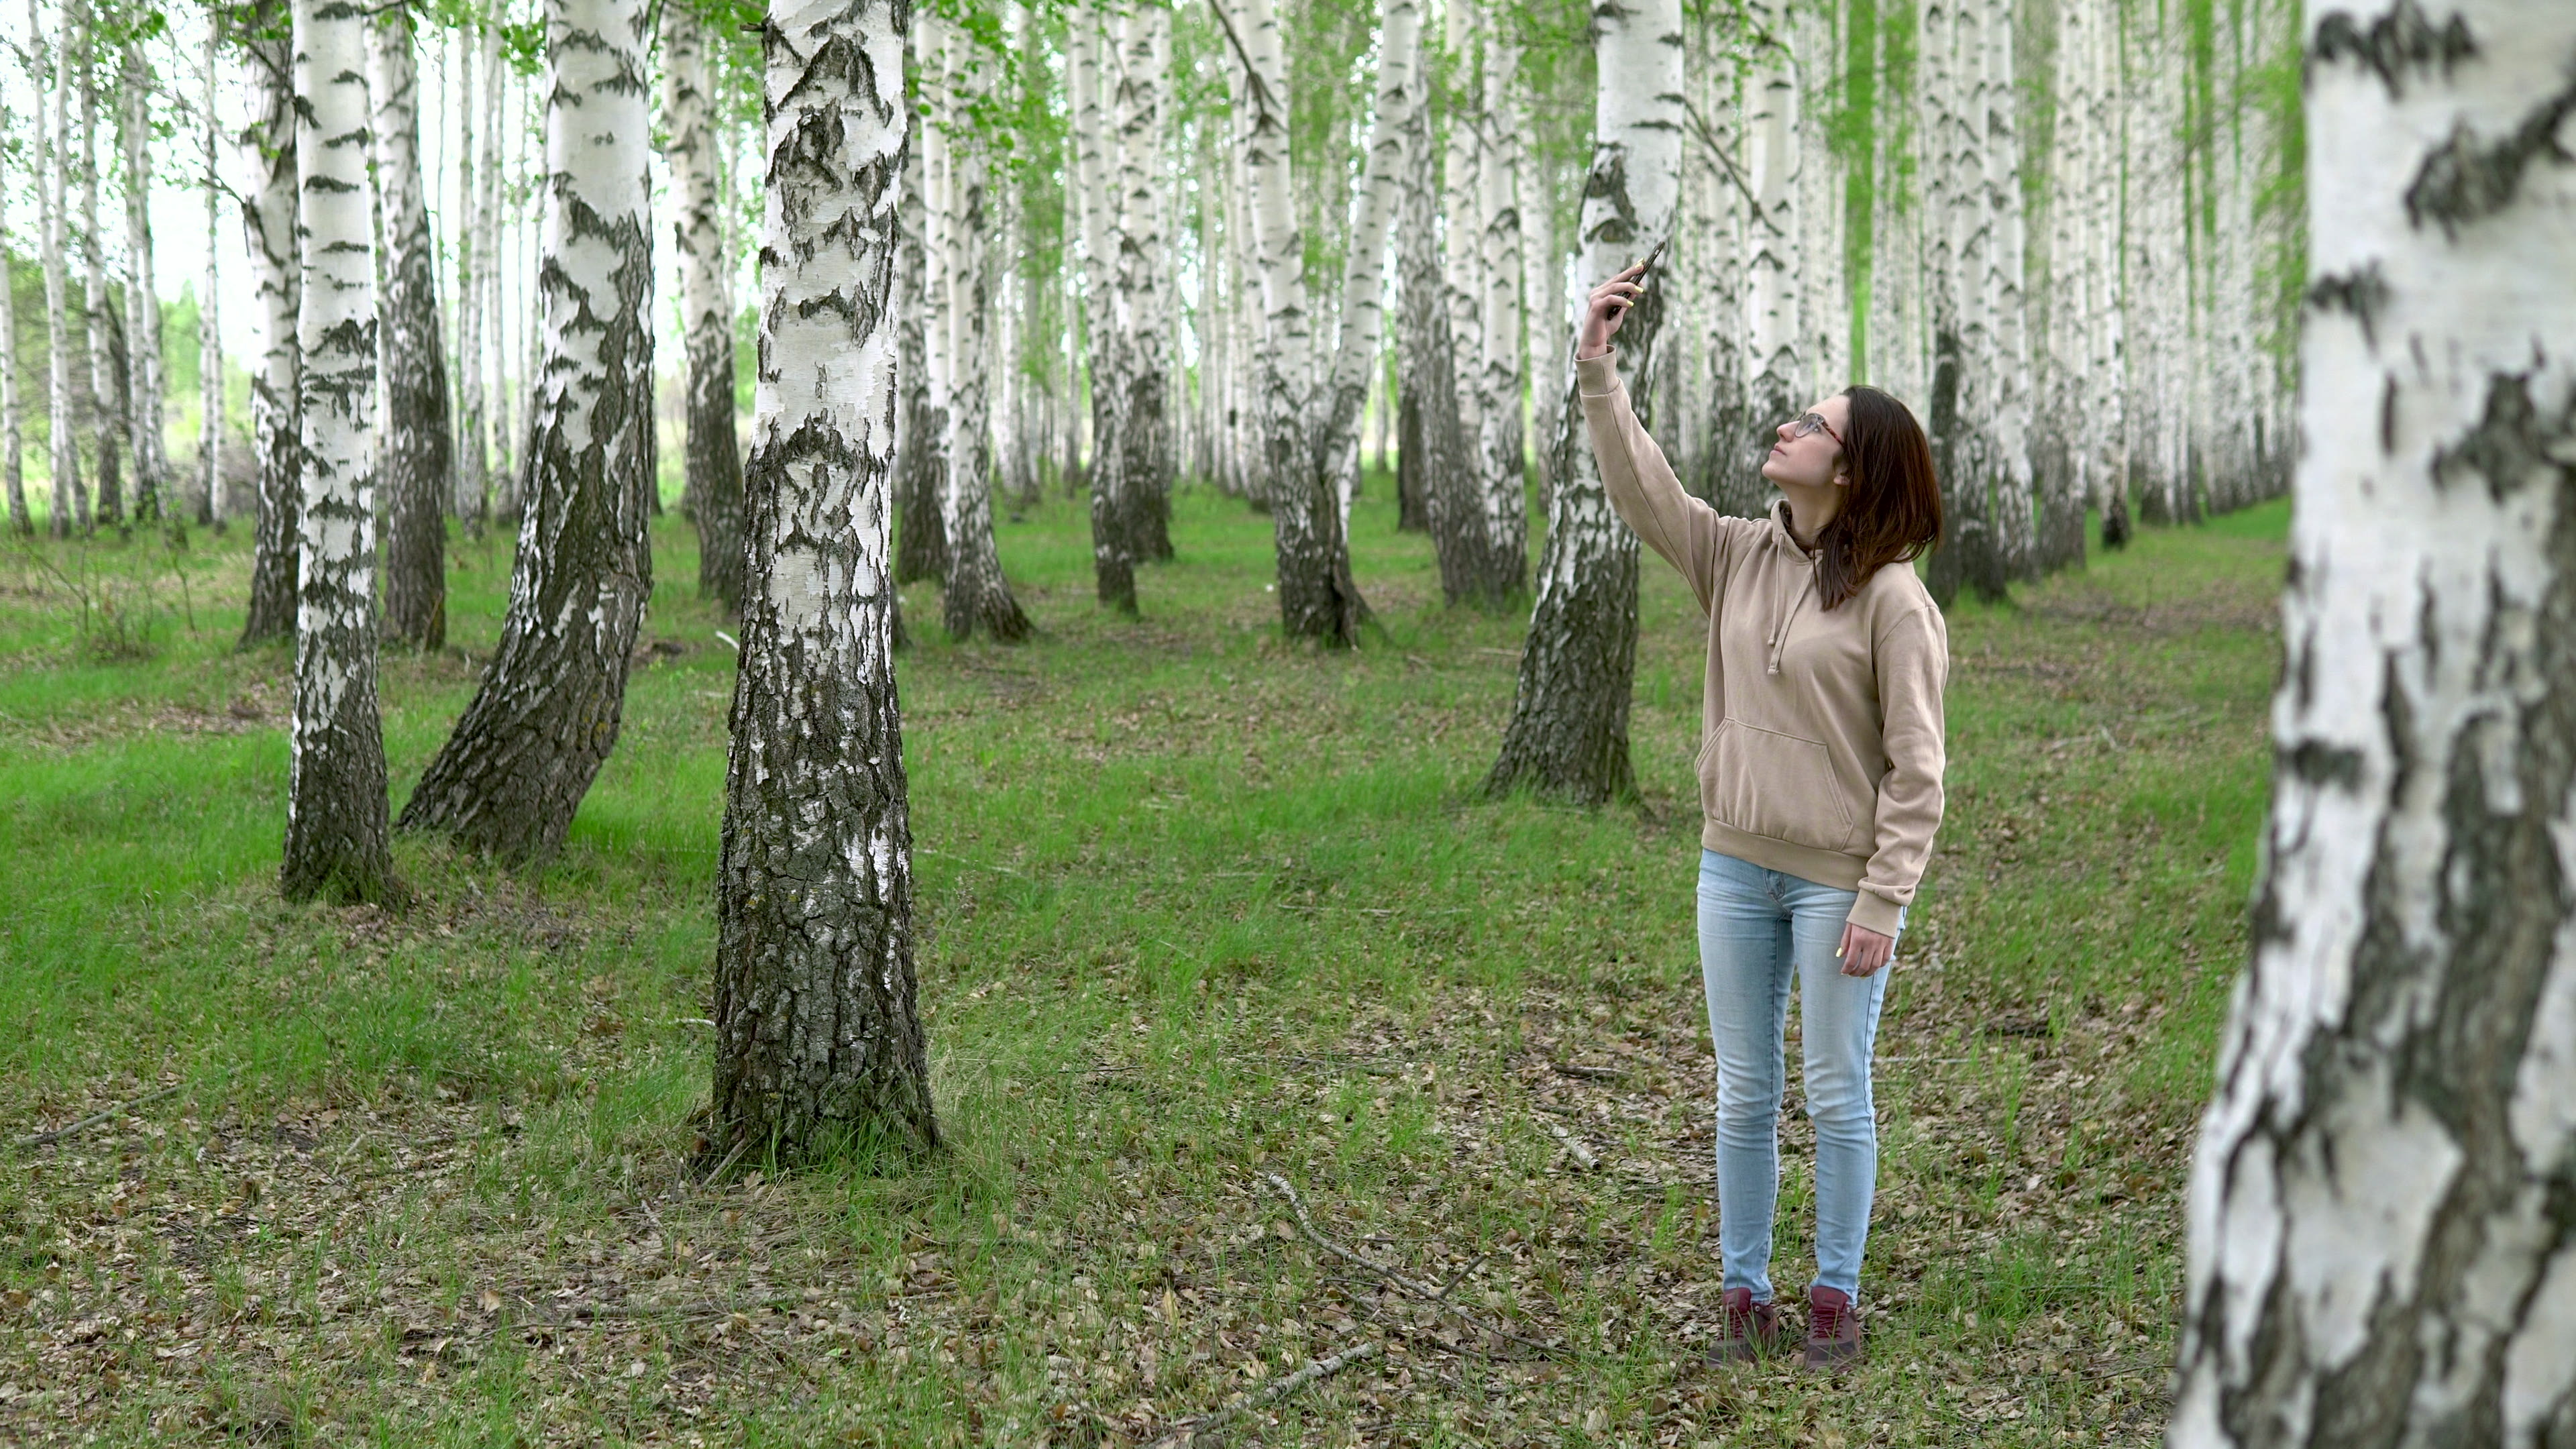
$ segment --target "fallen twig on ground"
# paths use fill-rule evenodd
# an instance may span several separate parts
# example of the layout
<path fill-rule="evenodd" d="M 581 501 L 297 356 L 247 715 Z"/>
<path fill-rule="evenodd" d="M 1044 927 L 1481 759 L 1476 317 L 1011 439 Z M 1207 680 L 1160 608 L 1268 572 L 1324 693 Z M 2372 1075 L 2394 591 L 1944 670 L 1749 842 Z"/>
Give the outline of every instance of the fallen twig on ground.
<path fill-rule="evenodd" d="M 1166 1445 L 1187 1445 L 1203 1434 L 1245 1414 L 1271 1406 L 1312 1383 L 1336 1373 L 1353 1364 L 1378 1356 L 1384 1351 L 1382 1343 L 1365 1342 L 1331 1356 L 1312 1360 L 1303 1368 L 1226 1407 L 1181 1422 L 1149 1442 L 1148 1449 Z"/>
<path fill-rule="evenodd" d="M 1547 1123 L 1550 1133 L 1562 1144 L 1579 1167 L 1586 1171 L 1595 1170 L 1600 1165 L 1597 1155 L 1585 1144 L 1559 1123 Z"/>
<path fill-rule="evenodd" d="M 23 1150 L 49 1145 L 105 1121 L 178 1094 L 189 1084 L 183 1082 L 167 1086 L 155 1091 L 121 1103 L 61 1127 L 20 1139 L 18 1146 Z"/>
<path fill-rule="evenodd" d="M 1435 1289 L 1388 1268 L 1330 1239 L 1315 1227 L 1298 1191 L 1278 1174 L 1264 1173 L 1261 1179 L 1288 1202 L 1304 1235 L 1321 1249 L 1366 1270 L 1410 1296 L 1436 1306 L 1456 1316 L 1464 1325 L 1554 1359 L 1559 1351 L 1487 1322 L 1446 1300 L 1447 1289 Z"/>

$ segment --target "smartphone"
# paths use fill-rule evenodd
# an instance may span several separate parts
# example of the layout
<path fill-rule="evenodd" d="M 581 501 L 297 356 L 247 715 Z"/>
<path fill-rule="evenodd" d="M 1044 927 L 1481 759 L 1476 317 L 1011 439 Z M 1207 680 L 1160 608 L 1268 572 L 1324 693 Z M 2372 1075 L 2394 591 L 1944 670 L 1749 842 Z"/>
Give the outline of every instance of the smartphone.
<path fill-rule="evenodd" d="M 1635 281 L 1642 287 L 1649 283 L 1655 275 L 1656 268 L 1668 247 L 1670 239 L 1668 236 L 1656 244 L 1649 252 L 1640 264 L 1642 269 Z"/>

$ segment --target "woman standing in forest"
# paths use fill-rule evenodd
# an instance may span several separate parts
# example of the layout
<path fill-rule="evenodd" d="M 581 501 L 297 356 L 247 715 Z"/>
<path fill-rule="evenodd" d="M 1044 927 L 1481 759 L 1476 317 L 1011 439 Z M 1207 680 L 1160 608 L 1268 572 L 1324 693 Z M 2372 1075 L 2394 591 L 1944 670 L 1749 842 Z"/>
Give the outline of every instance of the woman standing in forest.
<path fill-rule="evenodd" d="M 1717 1173 L 1723 1277 L 1717 1358 L 1747 1358 L 1782 1341 L 1768 1270 L 1776 1195 L 1785 1015 L 1793 973 L 1801 1002 L 1806 1105 L 1815 1128 L 1816 1278 L 1810 1289 L 1806 1365 L 1826 1369 L 1860 1355 L 1856 1299 L 1877 1163 L 1869 1062 L 1894 947 L 1943 810 L 1946 625 L 1909 562 L 1940 538 L 1940 500 L 1925 434 L 1902 403 L 1875 388 L 1853 386 L 1783 425 L 1760 471 L 1782 494 L 1764 519 L 1727 518 L 1688 494 L 1633 412 L 1608 344 L 1646 285 L 1642 263 L 1592 291 L 1576 348 L 1580 395 L 1604 487 L 1621 518 L 1689 581 L 1708 619 L 1702 743 L 1696 764 L 1704 819 L 1698 895 L 1698 936 L 1718 1073 Z"/>

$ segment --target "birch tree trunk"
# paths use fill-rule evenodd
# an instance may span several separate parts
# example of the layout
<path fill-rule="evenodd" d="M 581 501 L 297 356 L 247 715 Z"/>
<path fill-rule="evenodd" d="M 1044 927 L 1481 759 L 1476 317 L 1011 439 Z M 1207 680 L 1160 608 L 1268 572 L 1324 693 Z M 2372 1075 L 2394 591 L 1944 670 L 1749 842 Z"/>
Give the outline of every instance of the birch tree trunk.
<path fill-rule="evenodd" d="M 1487 551 L 1503 595 L 1518 596 L 1526 587 L 1527 531 L 1526 462 L 1523 450 L 1521 339 L 1522 226 L 1517 191 L 1524 142 L 1518 101 L 1520 49 L 1489 23 L 1485 37 L 1482 107 L 1485 135 L 1480 157 L 1478 218 L 1482 227 L 1483 287 L 1479 298 L 1481 355 L 1473 388 L 1478 425 L 1477 472 Z"/>
<path fill-rule="evenodd" d="M 1128 373 L 1135 364 L 1121 317 L 1122 258 L 1116 225 L 1125 196 L 1123 153 L 1117 182 L 1111 178 L 1113 132 L 1102 89 L 1117 88 L 1119 53 L 1104 44 L 1104 18 L 1096 5 L 1080 5 L 1069 14 L 1066 77 L 1071 114 L 1072 166 L 1082 257 L 1093 460 L 1087 479 L 1097 601 L 1132 615 L 1137 609 L 1133 569 L 1144 553 L 1143 541 L 1134 534 L 1137 510 L 1131 498 L 1126 437 L 1129 409 L 1138 391 Z"/>
<path fill-rule="evenodd" d="M 1733 447 L 1725 503 L 1728 512 L 1754 517 L 1766 507 L 1772 488 L 1759 472 L 1776 427 L 1804 407 L 1798 290 L 1802 152 L 1798 143 L 1800 101 L 1794 57 L 1787 47 L 1793 24 L 1785 0 L 1752 0 L 1753 53 L 1746 82 L 1744 136 L 1748 218 L 1744 273 L 1747 394 L 1741 419 L 1730 420 L 1728 436 Z"/>
<path fill-rule="evenodd" d="M 249 595 L 240 648 L 293 637 L 296 626 L 297 544 L 302 509 L 300 300 L 302 293 L 297 232 L 298 141 L 288 8 L 284 0 L 255 0 L 239 13 L 240 47 L 253 83 L 253 115 L 238 144 L 248 183 L 239 190 L 241 219 L 256 300 L 263 316 L 262 351 L 251 380 L 253 439 L 257 477 L 257 507 Z"/>
<path fill-rule="evenodd" d="M 947 567 L 947 551 L 939 501 L 942 471 L 938 458 L 945 423 L 933 385 L 934 372 L 926 319 L 933 309 L 929 288 L 925 223 L 929 209 L 926 176 L 928 138 L 918 130 L 901 163 L 902 199 L 898 208 L 899 288 L 898 331 L 900 412 L 895 490 L 897 583 L 944 579 Z"/>
<path fill-rule="evenodd" d="M 460 505 L 460 514 L 478 534 L 491 514 L 496 485 L 511 474 L 515 445 L 509 401 L 515 391 L 505 386 L 508 330 L 503 299 L 501 133 L 510 74 L 504 63 L 498 26 L 487 24 L 482 29 L 483 110 L 478 139 L 480 183 L 473 222 L 479 287 L 476 382 L 464 403 L 481 420 L 469 434 L 488 447 L 489 467 L 481 456 L 468 461 L 473 474 L 460 482 L 472 487 L 472 495 Z"/>
<path fill-rule="evenodd" d="M 1338 377 L 1317 400 L 1301 233 L 1295 219 L 1284 58 L 1273 0 L 1233 0 L 1224 15 L 1239 64 L 1239 140 L 1247 192 L 1252 271 L 1258 280 L 1261 316 L 1253 371 L 1259 455 L 1256 487 L 1272 511 L 1280 612 L 1286 633 L 1340 647 L 1354 647 L 1368 611 L 1353 579 L 1333 469 L 1356 424 L 1356 404 L 1337 422 Z M 1346 262 L 1351 273 L 1383 264 L 1355 241 Z M 1380 203 L 1380 192 L 1373 186 L 1362 193 L 1363 225 L 1367 209 Z M 1354 277 L 1344 295 L 1361 293 Z"/>
<path fill-rule="evenodd" d="M 1552 447 L 1549 519 L 1533 619 L 1520 664 L 1515 704 L 1487 790 L 1531 789 L 1548 796 L 1595 804 L 1634 792 L 1627 728 L 1636 643 L 1637 539 L 1613 514 L 1582 429 L 1582 409 L 1569 397 Z M 1641 0 L 1631 8 L 1599 11 L 1595 24 L 1596 93 L 1594 154 L 1584 193 L 1579 274 L 1588 284 L 1613 274 L 1670 238 L 1678 208 L 1684 105 L 1680 0 Z M 1648 425 L 1657 381 L 1656 348 L 1668 281 L 1659 278 L 1631 310 L 1619 336 L 1622 373 Z"/>
<path fill-rule="evenodd" d="M 1991 578 L 1980 585 L 1999 598 L 2011 579 L 2036 577 L 2034 488 L 2029 441 L 2031 371 L 2025 311 L 2025 210 L 2012 0 L 1975 0 L 1983 6 L 1983 39 L 1977 50 L 1984 76 L 1981 107 L 1974 117 L 1982 136 L 1982 196 L 1987 243 L 1979 285 L 1988 332 L 1982 409 L 1990 490 Z"/>
<path fill-rule="evenodd" d="M 1140 559 L 1163 560 L 1172 557 L 1168 521 L 1173 480 L 1171 258 L 1162 217 L 1168 188 L 1161 145 L 1170 58 L 1170 10 L 1156 4 L 1129 4 L 1120 12 L 1115 121 L 1118 142 L 1116 316 L 1127 361 L 1122 380 L 1128 392 L 1120 438 L 1129 534 Z"/>
<path fill-rule="evenodd" d="M 129 40 L 123 47 L 118 121 L 124 168 L 124 201 L 128 263 L 125 294 L 131 397 L 127 420 L 135 474 L 134 516 L 139 521 L 160 519 L 168 477 L 163 430 L 163 369 L 160 309 L 154 275 L 154 251 L 149 209 L 153 173 L 149 129 L 153 79 L 140 41 Z"/>
<path fill-rule="evenodd" d="M 454 164 L 459 202 L 453 225 L 455 266 L 454 300 L 457 392 L 455 402 L 457 450 L 453 471 L 454 495 L 448 507 L 467 528 L 479 530 L 488 489 L 488 418 L 484 403 L 485 295 L 481 272 L 491 264 L 483 248 L 483 185 L 475 154 L 483 103 L 475 81 L 484 46 L 474 27 L 458 33 L 450 52 L 457 73 Z M 499 86 L 496 66 L 481 77 L 485 89 Z"/>
<path fill-rule="evenodd" d="M 668 0 L 662 5 L 664 112 L 672 190 L 679 209 L 672 231 L 679 264 L 686 352 L 686 486 L 700 549 L 699 590 L 737 614 L 744 602 L 743 484 L 735 430 L 732 268 L 718 216 L 718 168 L 721 164 L 710 109 L 703 21 L 686 0 Z"/>
<path fill-rule="evenodd" d="M 939 1145 L 916 998 L 907 792 L 893 664 L 895 591 L 888 564 L 899 346 L 894 333 L 895 215 L 907 135 L 905 4 L 780 0 L 764 28 L 766 153 L 762 330 L 748 486 L 749 563 L 720 865 L 714 1101 L 722 1152 L 748 1145 L 795 1163 L 841 1147 L 924 1152 Z"/>
<path fill-rule="evenodd" d="M 217 54 L 221 47 L 221 20 L 216 20 L 201 62 L 200 119 L 203 127 L 206 252 L 200 296 L 199 351 L 200 405 L 199 520 L 221 531 L 228 521 L 221 465 L 225 393 L 221 326 L 220 205 L 223 189 L 220 173 L 220 138 L 216 106 Z"/>
<path fill-rule="evenodd" d="M 1485 352 L 1482 305 L 1489 280 L 1481 200 L 1487 117 L 1482 113 L 1479 74 L 1482 0 L 1446 0 L 1442 7 L 1442 141 L 1440 179 L 1441 270 L 1456 366 L 1457 414 L 1466 452 L 1460 461 L 1477 492 L 1485 480 L 1481 452 L 1484 433 L 1480 384 Z"/>
<path fill-rule="evenodd" d="M 2188 1201 L 2189 1272 L 2171 1445 L 2233 1446 L 2478 1444 L 2520 1449 L 2576 1443 L 2576 861 L 2576 296 L 2544 258 L 2563 257 L 2576 184 L 2553 139 L 2576 113 L 2576 12 L 2551 0 L 2462 0 L 2437 32 L 2411 6 L 2307 7 L 2308 205 L 2313 281 L 2302 345 L 2304 422 L 2284 619 L 2287 660 L 2274 711 L 2277 769 L 2250 964 L 2221 1046 L 2218 1093 L 2203 1119 Z"/>
<path fill-rule="evenodd" d="M 1447 284 L 1436 208 L 1440 199 L 1438 152 L 1433 143 L 1426 73 L 1421 102 L 1387 119 L 1399 126 L 1405 167 L 1402 219 L 1397 238 L 1402 352 L 1399 512 L 1408 502 L 1420 509 L 1422 526 L 1431 534 L 1446 603 L 1501 608 L 1524 579 L 1521 555 L 1501 556 L 1487 501 L 1479 440 L 1466 435 L 1458 346 L 1451 330 L 1455 290 Z M 1395 54 L 1391 45 L 1381 44 L 1382 58 Z"/>
<path fill-rule="evenodd" d="M 378 326 L 368 168 L 367 11 L 352 0 L 296 0 L 292 6 L 301 308 L 298 312 L 303 494 L 299 520 L 294 702 L 287 825 L 279 885 L 286 898 L 380 901 L 401 897 L 388 848 L 386 774 L 377 696 L 373 407 L 377 398 Z"/>
<path fill-rule="evenodd" d="M 1012 594 L 1000 564 L 994 534 L 991 487 L 989 312 L 993 298 L 993 248 L 989 220 L 991 197 L 984 142 L 964 124 L 981 86 L 964 50 L 972 41 L 952 27 L 942 25 L 943 94 L 956 127 L 945 139 L 946 183 L 938 188 L 946 203 L 941 265 L 942 300 L 933 324 L 944 328 L 948 341 L 949 384 L 940 506 L 949 559 L 942 590 L 943 624 L 960 641 L 980 631 L 1002 643 L 1026 639 L 1032 628 Z"/>
<path fill-rule="evenodd" d="M 6 219 L 7 188 L 4 169 L 0 169 L 0 487 L 5 487 L 9 531 L 13 536 L 30 537 L 34 531 L 25 492 L 22 468 L 23 428 L 18 382 L 17 324 L 14 297 L 14 254 Z M 15 134 L 5 99 L 0 97 L 0 133 Z M 42 146 L 40 121 L 38 147 Z"/>
<path fill-rule="evenodd" d="M 435 651 L 445 646 L 445 519 L 455 488 L 448 371 L 436 282 L 438 261 L 427 215 L 420 151 L 416 67 L 409 10 L 397 4 L 378 11 L 368 31 L 369 73 L 373 83 L 375 160 L 385 234 L 382 359 L 385 408 L 382 479 L 389 500 L 384 596 L 386 637 L 413 650 Z"/>
<path fill-rule="evenodd" d="M 38 185 L 44 234 L 42 251 L 48 336 L 48 408 L 50 496 L 49 533 L 57 540 L 68 538 L 75 527 L 87 531 L 86 500 L 79 469 L 70 350 L 67 257 L 70 100 L 73 90 L 72 27 L 69 23 L 53 48 L 53 111 L 50 122 L 40 113 L 44 98 L 39 94 L 39 131 L 49 138 L 39 149 Z M 49 32 L 41 21 L 38 0 L 29 0 L 29 43 L 38 45 Z"/>
<path fill-rule="evenodd" d="M 121 393 L 111 347 L 118 324 L 109 303 L 104 243 L 99 224 L 99 152 L 100 110 L 98 102 L 95 13 L 86 2 L 77 6 L 78 81 L 81 110 L 81 188 L 79 230 L 84 268 L 84 324 L 89 366 L 87 396 L 96 462 L 96 515 L 84 517 L 84 530 L 96 523 L 122 525 L 124 518 L 122 471 L 118 443 L 128 430 L 116 404 Z"/>
<path fill-rule="evenodd" d="M 580 801 L 618 737 L 630 656 L 650 591 L 649 496 L 655 485 L 652 385 L 651 254 L 647 205 L 649 12 L 642 0 L 548 0 L 544 266 L 539 277 L 543 357 L 532 376 L 522 520 L 503 634 L 480 688 L 403 811 L 402 828 L 435 830 L 514 865 L 539 860 L 560 849 Z"/>

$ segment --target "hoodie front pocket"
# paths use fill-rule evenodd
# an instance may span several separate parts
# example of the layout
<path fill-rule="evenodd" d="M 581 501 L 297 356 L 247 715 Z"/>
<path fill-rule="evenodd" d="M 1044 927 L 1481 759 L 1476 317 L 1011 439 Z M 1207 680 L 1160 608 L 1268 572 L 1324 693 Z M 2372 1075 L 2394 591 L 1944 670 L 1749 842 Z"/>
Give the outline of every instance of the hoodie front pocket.
<path fill-rule="evenodd" d="M 1703 809 L 1708 818 L 1746 833 L 1816 849 L 1843 850 L 1851 832 L 1849 808 L 1835 782 L 1825 747 L 1820 743 L 1727 720 L 1703 747 L 1698 769 Z"/>

